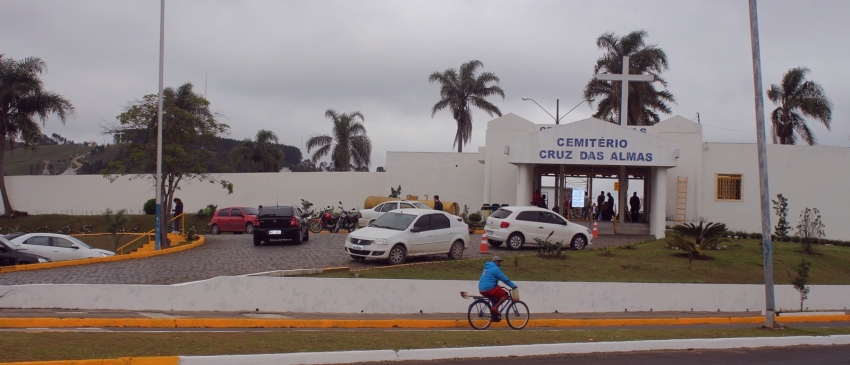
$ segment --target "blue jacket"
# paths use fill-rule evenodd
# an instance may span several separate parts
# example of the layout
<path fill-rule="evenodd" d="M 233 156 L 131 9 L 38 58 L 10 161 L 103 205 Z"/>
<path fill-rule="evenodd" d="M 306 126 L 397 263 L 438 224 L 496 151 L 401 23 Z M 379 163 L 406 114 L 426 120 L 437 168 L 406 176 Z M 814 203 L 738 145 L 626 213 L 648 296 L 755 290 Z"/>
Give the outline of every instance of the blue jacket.
<path fill-rule="evenodd" d="M 500 280 L 512 288 L 516 288 L 516 286 L 501 270 L 493 261 L 485 263 L 479 282 L 479 291 L 486 291 L 495 288 Z"/>

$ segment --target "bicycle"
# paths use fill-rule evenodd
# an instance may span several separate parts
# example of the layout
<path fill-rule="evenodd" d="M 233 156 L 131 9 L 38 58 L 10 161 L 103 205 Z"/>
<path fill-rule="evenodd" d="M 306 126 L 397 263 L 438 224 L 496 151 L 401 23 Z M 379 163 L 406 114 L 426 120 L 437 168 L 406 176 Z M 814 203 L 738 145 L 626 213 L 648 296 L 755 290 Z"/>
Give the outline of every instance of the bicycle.
<path fill-rule="evenodd" d="M 468 314 L 468 321 L 472 328 L 479 330 L 483 330 L 489 327 L 493 320 L 491 313 L 492 301 L 490 298 L 483 296 L 470 296 L 465 292 L 461 292 L 461 296 L 465 299 L 471 298 L 475 300 L 469 305 Z M 502 287 L 508 292 L 509 296 L 499 309 L 499 313 L 505 312 L 503 317 L 511 328 L 516 329 L 522 329 L 527 325 L 530 319 L 530 313 L 527 305 L 523 302 L 518 300 L 514 301 L 514 290 Z M 519 299 L 518 291 L 516 292 L 517 299 Z"/>

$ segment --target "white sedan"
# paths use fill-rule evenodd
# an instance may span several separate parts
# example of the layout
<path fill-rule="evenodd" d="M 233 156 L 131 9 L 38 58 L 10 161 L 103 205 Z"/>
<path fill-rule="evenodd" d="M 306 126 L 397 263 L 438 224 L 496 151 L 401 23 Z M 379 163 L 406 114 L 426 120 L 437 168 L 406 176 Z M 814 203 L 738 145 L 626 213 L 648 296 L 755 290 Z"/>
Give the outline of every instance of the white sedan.
<path fill-rule="evenodd" d="M 364 209 L 360 211 L 361 218 L 359 220 L 360 227 L 366 227 L 371 222 L 388 212 L 397 209 L 434 209 L 423 203 L 412 201 L 389 201 L 380 204 L 370 209 Z"/>
<path fill-rule="evenodd" d="M 461 259 L 469 239 L 468 227 L 459 217 L 440 211 L 429 209 L 399 209 L 384 214 L 367 227 L 351 233 L 346 238 L 344 250 L 355 260 L 362 260 L 367 258 L 382 259 L 393 265 L 402 264 L 408 257 L 441 254 L 448 254 L 449 259 Z"/>
<path fill-rule="evenodd" d="M 100 257 L 115 256 L 114 252 L 93 248 L 85 243 L 74 237 L 66 235 L 54 233 L 14 233 L 3 236 L 15 245 L 16 250 L 45 257 L 53 261 L 59 261 Z"/>
<path fill-rule="evenodd" d="M 536 243 L 535 238 L 545 240 L 549 234 L 553 233 L 549 241 L 553 243 L 560 242 L 569 243 L 570 247 L 577 250 L 584 249 L 588 244 L 592 244 L 592 234 L 588 228 L 578 224 L 570 222 L 559 214 L 547 209 L 536 207 L 509 206 L 499 209 L 488 217 L 485 226 L 485 231 L 489 244 L 496 247 L 506 243 L 507 248 L 516 250 L 520 248 L 526 243 Z"/>

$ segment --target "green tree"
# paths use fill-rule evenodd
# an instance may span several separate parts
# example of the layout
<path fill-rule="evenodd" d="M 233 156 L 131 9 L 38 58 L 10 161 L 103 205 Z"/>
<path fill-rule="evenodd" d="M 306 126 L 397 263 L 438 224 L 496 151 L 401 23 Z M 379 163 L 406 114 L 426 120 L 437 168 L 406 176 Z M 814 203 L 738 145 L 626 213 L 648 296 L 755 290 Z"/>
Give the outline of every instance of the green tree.
<path fill-rule="evenodd" d="M 646 31 L 639 29 L 619 38 L 613 33 L 606 33 L 597 38 L 597 46 L 606 52 L 595 62 L 594 73 L 622 74 L 623 56 L 629 56 L 629 74 L 648 74 L 654 76 L 655 82 L 632 82 L 628 84 L 629 92 L 627 125 L 653 125 L 661 121 L 658 112 L 668 114 L 672 112 L 667 103 L 676 103 L 673 94 L 666 90 L 668 84 L 661 76 L 661 72 L 668 69 L 668 60 L 665 52 L 655 44 L 646 44 L 644 38 L 649 35 Z M 595 100 L 599 100 L 594 117 L 614 123 L 618 123 L 621 103 L 621 81 L 605 81 L 592 78 L 584 88 L 584 97 L 591 105 Z M 665 89 L 657 90 L 654 83 L 658 83 Z"/>
<path fill-rule="evenodd" d="M 801 248 L 807 253 L 812 254 L 814 253 L 814 245 L 820 238 L 825 236 L 825 226 L 822 221 L 820 213 L 817 208 L 811 208 L 806 207 L 800 214 L 800 219 L 796 228 L 797 230 L 796 234 L 800 239 Z"/>
<path fill-rule="evenodd" d="M 126 209 L 121 209 L 115 213 L 109 208 L 104 212 L 104 217 L 106 224 L 106 231 L 112 235 L 113 239 L 114 250 L 117 253 L 120 241 L 123 236 L 125 225 L 129 222 L 129 218 L 126 214 Z"/>
<path fill-rule="evenodd" d="M 670 245 L 675 246 L 686 251 L 691 255 L 704 256 L 706 250 L 715 248 L 721 243 L 727 241 L 725 237 L 728 232 L 725 224 L 712 222 L 707 223 L 700 221 L 698 226 L 692 223 L 688 223 L 677 225 L 671 228 L 673 234 L 666 240 Z"/>
<path fill-rule="evenodd" d="M 162 168 L 161 179 L 163 226 L 169 221 L 174 195 L 183 181 L 207 181 L 213 183 L 218 183 L 231 194 L 234 186 L 227 181 L 218 179 L 217 175 L 207 172 L 207 162 L 214 158 L 214 145 L 216 138 L 228 132 L 229 126 L 216 120 L 217 115 L 209 110 L 209 102 L 202 96 L 193 92 L 192 83 L 187 83 L 176 89 L 166 88 L 163 92 L 163 117 Z M 144 178 L 156 185 L 158 95 L 152 94 L 128 104 L 117 118 L 120 126 L 126 129 L 138 131 L 139 135 L 133 136 L 135 142 L 124 145 L 120 155 L 101 173 L 112 182 L 123 176 L 130 174 L 130 179 Z M 162 229 L 163 237 L 168 229 Z"/>
<path fill-rule="evenodd" d="M 364 167 L 367 172 L 371 159 L 372 146 L 364 125 L 365 120 L 362 114 L 358 111 L 340 114 L 333 109 L 328 109 L 324 115 L 333 122 L 332 135 L 315 135 L 310 137 L 306 144 L 308 153 L 316 147 L 311 159 L 314 164 L 324 156 L 331 155 L 331 162 L 328 166 L 333 166 L 333 171 L 361 171 Z"/>
<path fill-rule="evenodd" d="M 807 81 L 804 76 L 811 70 L 799 66 L 788 71 L 783 75 L 781 85 L 772 84 L 767 91 L 768 98 L 778 106 L 771 114 L 772 131 L 773 143 L 796 145 L 798 133 L 809 145 L 817 145 L 816 138 L 806 123 L 804 116 L 809 117 L 821 122 L 829 131 L 830 127 L 832 103 L 827 97 L 821 85 L 814 81 Z"/>
<path fill-rule="evenodd" d="M 234 166 L 237 171 L 260 172 L 279 172 L 282 167 L 282 162 L 285 156 L 284 152 L 277 146 L 278 142 L 278 138 L 273 131 L 261 130 L 257 132 L 255 140 L 246 139 L 231 152 L 231 160 Z"/>
<path fill-rule="evenodd" d="M 70 102 L 61 95 L 44 90 L 44 86 L 40 76 L 46 69 L 46 63 L 37 57 L 30 57 L 17 61 L 13 59 L 5 59 L 0 54 L 0 194 L 2 198 L 5 212 L 8 216 L 14 212 L 5 183 L 5 154 L 7 140 L 9 144 L 9 150 L 13 151 L 17 142 L 23 145 L 24 149 L 34 149 L 41 143 L 42 135 L 38 122 L 33 118 L 38 117 L 44 125 L 49 115 L 56 115 L 64 125 L 67 117 L 73 114 L 74 108 Z"/>
<path fill-rule="evenodd" d="M 809 277 L 809 273 L 812 263 L 803 258 L 799 264 L 795 267 L 797 276 L 792 276 L 789 270 L 787 273 L 792 279 L 792 284 L 796 290 L 800 293 L 800 301 L 801 299 L 800 311 L 802 312 L 804 307 L 803 306 L 809 292 L 810 292 L 810 288 L 806 285 L 808 281 Z"/>
<path fill-rule="evenodd" d="M 473 60 L 461 65 L 459 72 L 454 69 L 448 69 L 443 72 L 434 72 L 428 77 L 431 83 L 437 82 L 440 87 L 440 99 L 432 108 L 432 119 L 438 111 L 448 108 L 452 113 L 457 125 L 457 129 L 453 146 L 457 146 L 459 154 L 464 144 L 468 144 L 472 135 L 472 121 L 471 107 L 476 107 L 484 111 L 491 116 L 495 115 L 502 116 L 501 110 L 484 98 L 498 94 L 504 101 L 505 94 L 501 87 L 496 85 L 487 86 L 491 83 L 499 84 L 500 80 L 494 73 L 486 72 L 476 75 L 479 68 L 483 67 L 483 63 L 478 60 Z"/>
<path fill-rule="evenodd" d="M 781 236 L 787 236 L 791 228 L 790 224 L 787 220 L 788 212 L 788 199 L 781 194 L 777 194 L 777 200 L 772 200 L 774 206 L 774 210 L 778 218 L 777 224 L 774 229 L 776 235 Z"/>

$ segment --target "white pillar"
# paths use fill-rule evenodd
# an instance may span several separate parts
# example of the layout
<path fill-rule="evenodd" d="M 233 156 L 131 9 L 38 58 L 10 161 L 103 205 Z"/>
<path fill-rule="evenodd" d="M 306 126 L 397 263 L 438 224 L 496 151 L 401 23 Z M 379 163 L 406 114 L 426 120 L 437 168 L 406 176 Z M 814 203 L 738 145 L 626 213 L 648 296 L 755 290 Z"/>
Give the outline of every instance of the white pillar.
<path fill-rule="evenodd" d="M 665 237 L 666 211 L 667 207 L 666 203 L 667 197 L 667 167 L 651 167 L 651 184 L 652 188 L 651 197 L 651 212 L 649 217 L 650 233 L 656 237 L 657 240 Z"/>
<path fill-rule="evenodd" d="M 529 206 L 532 200 L 533 178 L 533 165 L 529 164 L 519 164 L 518 166 L 516 203 L 515 204 L 519 206 Z"/>

